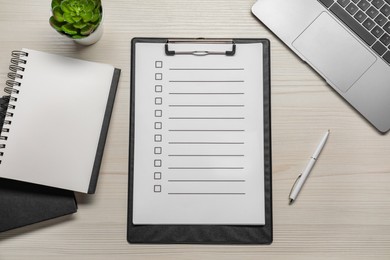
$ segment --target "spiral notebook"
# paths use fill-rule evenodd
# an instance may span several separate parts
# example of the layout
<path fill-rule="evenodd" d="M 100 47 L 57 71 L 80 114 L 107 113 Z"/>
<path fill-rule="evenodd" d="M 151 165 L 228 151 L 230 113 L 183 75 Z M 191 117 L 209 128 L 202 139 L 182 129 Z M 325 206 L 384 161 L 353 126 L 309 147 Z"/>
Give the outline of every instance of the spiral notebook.
<path fill-rule="evenodd" d="M 77 211 L 77 205 L 73 192 L 39 185 L 16 181 L 0 178 L 0 232 L 1 232 L 35 223 L 54 218 L 74 213 Z M 0 130 L 2 128 L 9 101 L 9 96 L 0 97 Z"/>
<path fill-rule="evenodd" d="M 269 94 L 269 42 L 263 39 L 174 39 L 134 38 L 132 44 L 131 127 L 129 170 L 129 197 L 128 242 L 167 243 L 270 243 L 272 239 L 270 119 Z"/>
<path fill-rule="evenodd" d="M 99 171 L 119 77 L 120 71 L 111 65 L 70 58 L 33 50 L 24 49 L 12 52 L 9 77 L 5 90 L 10 96 L 10 101 L 1 134 L 0 147 L 0 177 L 69 190 L 85 193 L 95 193 Z"/>

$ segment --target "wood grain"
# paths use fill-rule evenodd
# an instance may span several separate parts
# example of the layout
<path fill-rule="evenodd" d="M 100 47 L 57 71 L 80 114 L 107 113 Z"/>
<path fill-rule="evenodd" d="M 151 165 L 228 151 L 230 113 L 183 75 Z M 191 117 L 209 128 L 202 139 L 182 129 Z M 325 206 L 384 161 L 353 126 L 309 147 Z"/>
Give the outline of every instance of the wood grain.
<path fill-rule="evenodd" d="M 50 13 L 50 0 L 34 1 L 16 0 L 12 1 L 0 0 L 0 81 L 5 83 L 11 51 L 25 47 L 83 59 L 107 63 L 123 69 L 117 94 L 96 194 L 91 196 L 78 194 L 79 210 L 77 214 L 14 230 L 0 234 L 0 259 L 10 260 L 15 259 L 172 259 L 290 259 L 390 259 L 390 139 L 388 134 L 381 135 L 318 76 L 315 72 L 292 53 L 251 14 L 250 9 L 255 0 L 141 0 L 103 0 L 105 15 L 103 38 L 93 46 L 81 47 L 57 34 L 48 24 Z M 271 42 L 272 68 L 272 118 L 274 243 L 270 246 L 152 245 L 131 245 L 126 242 L 127 189 L 128 167 L 130 68 L 130 38 L 143 37 L 256 37 L 269 38 Z M 295 179 L 306 163 L 326 129 L 331 129 L 331 135 L 311 175 L 294 205 L 288 206 L 288 194 Z"/>

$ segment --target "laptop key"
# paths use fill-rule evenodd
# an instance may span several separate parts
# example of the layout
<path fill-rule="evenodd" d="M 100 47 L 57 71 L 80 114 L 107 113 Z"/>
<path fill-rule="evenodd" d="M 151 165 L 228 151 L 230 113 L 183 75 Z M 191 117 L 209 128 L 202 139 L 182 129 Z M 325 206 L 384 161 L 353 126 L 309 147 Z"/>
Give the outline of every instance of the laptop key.
<path fill-rule="evenodd" d="M 380 41 L 386 46 L 388 46 L 390 43 L 390 35 L 386 33 L 380 38 Z"/>
<path fill-rule="evenodd" d="M 377 38 L 379 38 L 384 32 L 379 26 L 375 26 L 375 28 L 371 31 L 373 35 Z"/>
<path fill-rule="evenodd" d="M 367 15 L 361 11 L 359 10 L 354 17 L 355 17 L 355 19 L 359 21 L 361 24 L 367 17 Z"/>
<path fill-rule="evenodd" d="M 361 0 L 358 4 L 359 8 L 360 8 L 364 11 L 365 11 L 369 8 L 370 4 L 369 2 L 365 0 Z"/>
<path fill-rule="evenodd" d="M 387 51 L 385 55 L 382 57 L 384 58 L 386 62 L 390 64 L 390 51 Z"/>
<path fill-rule="evenodd" d="M 376 40 L 374 36 L 373 36 L 364 28 L 347 12 L 337 4 L 331 6 L 330 11 L 333 13 L 343 22 L 353 31 L 364 41 L 369 45 L 371 46 Z M 371 30 L 373 26 L 374 28 L 374 25 L 372 25 Z"/>
<path fill-rule="evenodd" d="M 382 26 L 388 21 L 386 17 L 381 14 L 380 14 L 373 20 L 380 26 Z"/>
<path fill-rule="evenodd" d="M 363 23 L 363 25 L 367 30 L 371 30 L 375 25 L 375 23 L 369 18 L 367 18 Z"/>
<path fill-rule="evenodd" d="M 372 48 L 373 48 L 373 50 L 377 53 L 378 53 L 379 56 L 381 56 L 385 53 L 387 49 L 383 44 L 378 41 L 378 42 L 375 43 Z"/>
<path fill-rule="evenodd" d="M 350 2 L 350 0 L 339 0 L 337 1 L 342 7 L 346 7 Z"/>
<path fill-rule="evenodd" d="M 352 15 L 353 15 L 359 10 L 357 6 L 355 4 L 351 3 L 347 6 L 346 10 Z"/>
<path fill-rule="evenodd" d="M 376 7 L 378 9 L 384 4 L 384 0 L 373 0 L 372 3 L 372 5 Z"/>
<path fill-rule="evenodd" d="M 334 2 L 334 0 L 319 0 L 325 7 L 329 8 Z"/>
<path fill-rule="evenodd" d="M 385 15 L 387 18 L 390 14 L 390 6 L 386 4 L 385 6 L 384 6 L 380 9 L 381 13 Z"/>
<path fill-rule="evenodd" d="M 350 3 L 345 10 L 352 15 L 354 15 L 359 9 L 357 6 L 352 3 Z"/>
<path fill-rule="evenodd" d="M 379 11 L 372 6 L 373 7 L 371 7 L 366 11 L 367 15 L 373 19 L 374 18 L 378 15 Z"/>
<path fill-rule="evenodd" d="M 386 32 L 390 34 L 390 22 L 387 22 L 384 26 L 383 28 Z"/>
<path fill-rule="evenodd" d="M 363 23 L 363 25 L 367 30 L 371 30 L 375 25 L 375 23 L 369 18 L 367 18 Z"/>

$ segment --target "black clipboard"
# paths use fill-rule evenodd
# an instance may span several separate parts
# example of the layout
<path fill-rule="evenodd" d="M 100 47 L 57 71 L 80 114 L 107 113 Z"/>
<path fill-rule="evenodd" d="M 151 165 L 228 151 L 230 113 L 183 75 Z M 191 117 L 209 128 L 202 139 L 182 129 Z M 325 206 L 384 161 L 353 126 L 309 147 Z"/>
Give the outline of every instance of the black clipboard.
<path fill-rule="evenodd" d="M 272 208 L 272 173 L 271 150 L 271 122 L 270 75 L 270 44 L 268 39 L 182 39 L 172 40 L 165 38 L 133 38 L 131 44 L 131 83 L 130 104 L 131 108 L 130 115 L 129 171 L 128 196 L 128 215 L 127 238 L 129 243 L 177 244 L 271 244 L 273 239 Z M 224 55 L 234 55 L 236 44 L 255 43 L 263 43 L 263 54 L 261 58 L 263 59 L 263 76 L 264 82 L 263 86 L 264 114 L 264 167 L 265 217 L 265 225 L 254 226 L 248 225 L 134 225 L 132 221 L 133 217 L 133 184 L 134 152 L 135 84 L 135 66 L 137 57 L 135 55 L 136 43 L 165 43 L 165 49 L 166 55 L 176 55 L 180 54 L 199 55 L 207 55 L 211 54 Z M 176 53 L 169 48 L 169 43 L 178 41 L 190 42 L 198 42 L 202 43 L 207 42 L 231 42 L 232 48 L 223 53 L 208 53 L 208 51 L 184 53 Z"/>

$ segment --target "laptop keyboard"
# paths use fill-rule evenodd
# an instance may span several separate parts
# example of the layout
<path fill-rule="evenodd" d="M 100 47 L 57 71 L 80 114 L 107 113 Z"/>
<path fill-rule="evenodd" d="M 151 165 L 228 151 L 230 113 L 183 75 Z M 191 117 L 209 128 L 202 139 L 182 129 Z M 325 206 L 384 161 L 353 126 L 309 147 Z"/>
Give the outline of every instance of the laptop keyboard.
<path fill-rule="evenodd" d="M 331 12 L 337 17 L 348 27 L 354 32 L 375 52 L 388 64 L 390 64 L 390 0 L 317 0 L 320 2 Z"/>

